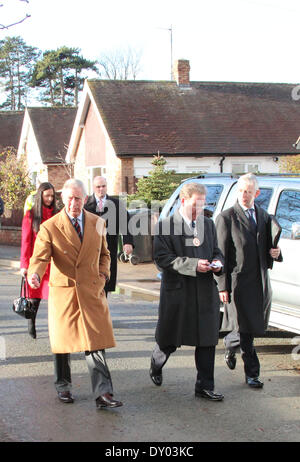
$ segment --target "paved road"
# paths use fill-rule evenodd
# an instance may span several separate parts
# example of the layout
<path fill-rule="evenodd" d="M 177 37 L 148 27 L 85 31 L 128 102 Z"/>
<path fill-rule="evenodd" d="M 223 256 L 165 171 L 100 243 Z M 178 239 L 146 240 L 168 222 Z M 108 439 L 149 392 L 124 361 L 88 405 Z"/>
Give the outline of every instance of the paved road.
<path fill-rule="evenodd" d="M 133 300 L 123 295 L 110 295 L 109 300 L 118 347 L 106 352 L 113 379 L 116 397 L 124 401 L 124 407 L 109 411 L 96 411 L 92 397 L 86 363 L 82 354 L 72 354 L 73 390 L 76 400 L 72 406 L 59 403 L 53 385 L 53 362 L 48 340 L 46 303 L 42 302 L 37 321 L 38 339 L 33 341 L 27 334 L 25 321 L 11 312 L 11 301 L 18 293 L 19 276 L 13 268 L 0 267 L 0 441 L 60 441 L 138 442 L 299 441 L 300 429 L 299 411 L 300 405 L 300 362 L 292 359 L 291 354 L 292 348 L 290 336 L 258 339 L 256 343 L 262 366 L 262 377 L 265 382 L 264 390 L 251 390 L 243 382 L 243 371 L 240 357 L 236 370 L 231 372 L 225 365 L 223 358 L 224 349 L 221 337 L 217 350 L 215 375 L 217 389 L 226 395 L 223 403 L 211 403 L 194 397 L 195 368 L 192 348 L 182 347 L 170 359 L 164 371 L 164 382 L 161 388 L 154 387 L 148 376 L 149 359 L 152 348 L 157 309 L 157 303 Z"/>

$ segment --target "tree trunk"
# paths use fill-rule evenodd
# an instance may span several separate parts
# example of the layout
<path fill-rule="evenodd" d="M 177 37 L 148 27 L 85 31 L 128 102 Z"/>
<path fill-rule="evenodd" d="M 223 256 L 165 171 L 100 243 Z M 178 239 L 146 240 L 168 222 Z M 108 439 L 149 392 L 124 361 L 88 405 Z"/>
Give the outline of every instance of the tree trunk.
<path fill-rule="evenodd" d="M 60 79 L 61 95 L 61 102 L 62 106 L 65 106 L 65 93 L 64 84 L 63 75 L 63 71 L 64 70 L 60 69 Z"/>

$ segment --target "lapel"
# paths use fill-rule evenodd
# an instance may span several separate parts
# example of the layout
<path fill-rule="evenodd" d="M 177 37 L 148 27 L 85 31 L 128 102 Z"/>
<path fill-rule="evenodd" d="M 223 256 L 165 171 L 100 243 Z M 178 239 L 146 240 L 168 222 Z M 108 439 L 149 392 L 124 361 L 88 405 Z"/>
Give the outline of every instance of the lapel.
<path fill-rule="evenodd" d="M 85 210 L 83 210 L 83 221 L 84 225 L 83 238 L 79 251 L 79 253 L 77 261 L 79 263 L 88 248 L 91 247 L 91 243 L 95 242 L 95 234 L 96 230 L 94 224 L 94 220 L 89 217 Z"/>
<path fill-rule="evenodd" d="M 242 224 L 252 235 L 256 236 L 257 233 L 255 233 L 251 226 L 250 222 L 244 211 L 238 202 L 239 201 L 237 201 L 234 206 L 234 209 L 238 219 Z M 257 210 L 255 206 L 255 210 L 257 213 Z"/>
<path fill-rule="evenodd" d="M 64 236 L 66 239 L 78 252 L 79 253 L 81 245 L 82 245 L 80 241 L 79 237 L 75 229 L 66 213 L 65 208 L 59 213 L 59 217 L 58 221 L 57 226 L 60 231 Z"/>
<path fill-rule="evenodd" d="M 79 260 L 87 247 L 88 249 L 88 243 L 93 241 L 93 236 L 95 232 L 95 227 L 92 225 L 93 221 L 89 219 L 87 212 L 83 208 L 83 238 L 82 243 L 74 227 L 66 213 L 64 208 L 59 214 L 57 226 L 68 242 L 70 244 L 75 248 L 78 254 L 78 258 Z"/>
<path fill-rule="evenodd" d="M 204 240 L 203 238 L 204 230 L 204 216 L 202 215 L 197 218 L 196 223 L 196 227 L 197 233 L 195 234 L 195 230 L 189 227 L 177 209 L 174 213 L 173 218 L 173 223 L 174 227 L 172 231 L 174 235 L 178 236 L 184 249 L 184 253 L 191 257 L 199 258 L 199 252 L 200 254 L 204 245 L 198 247 L 194 245 L 193 240 L 196 235 L 200 240 L 203 244 Z"/>
<path fill-rule="evenodd" d="M 94 213 L 96 210 L 97 203 L 94 195 L 93 193 L 91 196 L 89 196 L 88 200 L 86 204 L 86 205 L 90 210 L 90 207 L 93 211 Z"/>
<path fill-rule="evenodd" d="M 259 207 L 255 205 L 255 209 L 257 224 L 257 235 L 260 236 L 261 236 L 263 232 L 264 226 L 263 210 Z"/>

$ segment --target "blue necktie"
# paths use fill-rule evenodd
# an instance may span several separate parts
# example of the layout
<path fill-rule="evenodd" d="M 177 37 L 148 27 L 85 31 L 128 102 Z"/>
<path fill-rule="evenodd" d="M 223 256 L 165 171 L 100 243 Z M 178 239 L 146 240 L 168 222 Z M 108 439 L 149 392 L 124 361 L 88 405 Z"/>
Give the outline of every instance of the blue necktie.
<path fill-rule="evenodd" d="M 250 209 L 248 209 L 249 217 L 248 216 L 249 220 L 249 221 L 253 230 L 256 232 L 257 228 L 257 224 L 255 220 L 253 214 L 254 216 L 254 209 L 252 208 Z"/>

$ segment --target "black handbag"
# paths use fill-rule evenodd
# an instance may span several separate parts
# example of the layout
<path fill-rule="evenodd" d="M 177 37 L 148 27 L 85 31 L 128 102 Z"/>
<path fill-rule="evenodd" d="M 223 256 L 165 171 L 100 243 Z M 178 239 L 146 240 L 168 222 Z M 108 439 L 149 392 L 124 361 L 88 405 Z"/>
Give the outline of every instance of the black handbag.
<path fill-rule="evenodd" d="M 22 276 L 20 292 L 20 297 L 14 300 L 13 303 L 12 310 L 17 314 L 27 319 L 30 319 L 34 317 L 36 313 L 36 310 L 31 302 L 28 298 L 28 283 L 26 278 Z"/>

